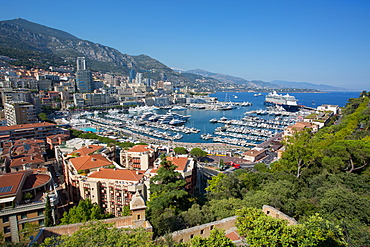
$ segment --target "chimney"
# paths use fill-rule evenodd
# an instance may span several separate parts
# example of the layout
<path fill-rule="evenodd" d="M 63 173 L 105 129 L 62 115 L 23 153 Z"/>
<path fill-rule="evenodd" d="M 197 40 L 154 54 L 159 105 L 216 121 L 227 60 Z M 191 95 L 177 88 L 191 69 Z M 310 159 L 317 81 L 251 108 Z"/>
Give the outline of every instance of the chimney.
<path fill-rule="evenodd" d="M 96 158 L 92 158 L 92 161 L 96 161 Z"/>

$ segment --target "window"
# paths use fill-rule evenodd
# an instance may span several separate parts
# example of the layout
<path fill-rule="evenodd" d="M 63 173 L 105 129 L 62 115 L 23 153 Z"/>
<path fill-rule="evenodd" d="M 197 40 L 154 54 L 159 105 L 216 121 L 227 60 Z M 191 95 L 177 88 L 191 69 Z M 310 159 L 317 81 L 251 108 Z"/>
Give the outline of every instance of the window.
<path fill-rule="evenodd" d="M 6 226 L 5 228 L 4 226 L 4 233 L 10 233 L 10 226 Z"/>
<path fill-rule="evenodd" d="M 141 215 L 137 215 L 137 220 L 140 220 Z"/>
<path fill-rule="evenodd" d="M 266 215 L 267 213 L 267 215 L 270 214 L 270 211 L 267 211 Z"/>
<path fill-rule="evenodd" d="M 192 238 L 190 239 L 194 238 L 194 234 L 191 234 L 190 238 Z"/>
<path fill-rule="evenodd" d="M 200 234 L 204 234 L 204 230 L 203 228 L 200 232 Z"/>
<path fill-rule="evenodd" d="M 44 219 L 42 219 L 38 221 L 39 225 L 42 226 L 44 225 Z"/>
<path fill-rule="evenodd" d="M 213 230 L 213 226 L 214 228 L 213 224 L 210 228 L 210 230 Z"/>
<path fill-rule="evenodd" d="M 2 220 L 3 222 L 4 223 L 9 222 L 9 216 L 3 216 Z"/>
<path fill-rule="evenodd" d="M 44 213 L 45 212 L 41 209 L 39 210 L 38 211 L 38 216 L 42 216 Z"/>
<path fill-rule="evenodd" d="M 26 219 L 27 217 L 27 213 L 21 213 L 21 219 Z"/>
<path fill-rule="evenodd" d="M 12 242 L 12 238 L 10 237 L 5 237 L 5 241 L 8 242 Z"/>

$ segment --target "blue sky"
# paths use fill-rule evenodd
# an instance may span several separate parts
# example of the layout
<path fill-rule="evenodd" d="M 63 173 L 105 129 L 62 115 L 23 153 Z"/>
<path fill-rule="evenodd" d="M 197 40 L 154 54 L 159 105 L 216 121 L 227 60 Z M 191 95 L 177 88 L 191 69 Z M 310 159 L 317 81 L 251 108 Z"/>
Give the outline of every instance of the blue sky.
<path fill-rule="evenodd" d="M 265 81 L 278 80 L 297 81 L 338 86 L 356 90 L 370 90 L 370 0 L 353 0 L 349 1 L 333 0 L 238 0 L 223 1 L 213 0 L 184 1 L 154 0 L 91 1 L 79 0 L 51 1 L 1 0 L 1 20 L 7 20 L 19 17 L 24 19 L 68 32 L 80 38 L 116 48 L 123 53 L 133 55 L 146 54 L 160 61 L 170 67 L 187 70 L 199 68 L 214 72 L 237 76 L 250 80 L 261 80 Z"/>

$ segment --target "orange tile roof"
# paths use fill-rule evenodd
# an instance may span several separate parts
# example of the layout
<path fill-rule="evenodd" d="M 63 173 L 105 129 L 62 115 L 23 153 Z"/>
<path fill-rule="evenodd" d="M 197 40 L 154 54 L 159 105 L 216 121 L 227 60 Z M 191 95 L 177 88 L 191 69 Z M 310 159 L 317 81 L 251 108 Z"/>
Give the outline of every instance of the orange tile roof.
<path fill-rule="evenodd" d="M 249 150 L 244 153 L 243 154 L 243 155 L 256 157 L 262 153 L 266 151 L 266 149 L 265 151 L 264 149 L 260 151 L 256 150 Z"/>
<path fill-rule="evenodd" d="M 227 237 L 231 240 L 234 241 L 239 240 L 241 239 L 239 235 L 234 231 L 231 232 L 225 235 Z"/>
<path fill-rule="evenodd" d="M 41 144 L 45 144 L 45 141 L 44 140 L 32 139 L 27 139 L 25 140 L 18 140 L 14 141 L 14 146 L 27 144 L 31 145 L 36 144 L 40 145 Z"/>
<path fill-rule="evenodd" d="M 178 167 L 174 170 L 180 171 L 184 171 L 186 169 L 187 161 L 188 163 L 188 158 L 184 157 L 167 157 L 167 160 L 173 162 L 171 163 L 175 165 L 176 166 Z"/>
<path fill-rule="evenodd" d="M 137 145 L 133 147 L 126 152 L 140 152 L 153 151 L 153 149 L 149 148 L 148 149 L 148 145 Z"/>
<path fill-rule="evenodd" d="M 26 179 L 22 188 L 22 190 L 30 189 L 33 188 L 38 187 L 47 183 L 51 178 L 49 175 L 45 174 L 33 174 L 29 176 Z"/>
<path fill-rule="evenodd" d="M 84 156 L 89 155 L 95 152 L 96 151 L 97 151 L 104 148 L 104 146 L 94 145 L 90 145 L 86 146 L 74 151 L 75 152 L 73 152 L 68 155 L 71 155 L 75 153 L 79 154 L 79 156 Z"/>
<path fill-rule="evenodd" d="M 45 162 L 45 161 L 41 154 L 39 153 L 36 154 L 23 156 L 23 157 L 16 158 L 11 160 L 10 167 L 16 167 L 21 166 L 24 164 L 34 164 L 41 163 Z"/>
<path fill-rule="evenodd" d="M 0 175 L 0 187 L 3 187 L 12 186 L 12 189 L 8 192 L 6 192 L 0 193 L 0 196 L 15 194 L 16 193 L 21 182 L 25 175 L 25 173 L 30 172 L 28 171 L 21 171 L 19 172 L 3 174 Z"/>
<path fill-rule="evenodd" d="M 98 178 L 111 179 L 118 180 L 133 181 L 137 182 L 142 178 L 145 171 L 132 170 L 122 169 L 108 169 L 102 168 L 98 171 L 96 171 L 89 175 L 89 177 L 94 178 Z"/>
<path fill-rule="evenodd" d="M 55 135 L 48 136 L 45 138 L 50 139 L 59 138 L 60 137 L 62 139 L 67 138 L 65 139 L 70 138 L 70 135 L 64 134 L 57 134 Z"/>
<path fill-rule="evenodd" d="M 84 170 L 88 169 L 97 168 L 105 166 L 112 165 L 112 163 L 100 154 L 95 154 L 93 155 L 88 155 L 80 157 L 70 159 L 71 164 L 74 166 L 77 171 L 80 170 Z"/>
<path fill-rule="evenodd" d="M 25 124 L 18 125 L 8 126 L 0 126 L 0 131 L 8 131 L 18 129 L 23 129 L 39 127 L 54 126 L 56 126 L 56 124 L 45 122 L 41 123 Z"/>

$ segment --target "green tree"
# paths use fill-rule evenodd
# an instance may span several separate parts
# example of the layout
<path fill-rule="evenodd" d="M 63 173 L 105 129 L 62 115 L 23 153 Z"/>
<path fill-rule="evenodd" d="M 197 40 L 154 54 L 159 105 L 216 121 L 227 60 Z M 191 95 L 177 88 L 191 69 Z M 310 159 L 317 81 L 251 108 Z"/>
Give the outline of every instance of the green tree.
<path fill-rule="evenodd" d="M 261 210 L 253 208 L 243 208 L 239 213 L 236 224 L 239 234 L 245 237 L 248 244 L 252 246 L 332 246 L 346 246 L 341 228 L 329 221 L 324 219 L 318 215 L 312 216 L 304 223 L 296 225 L 288 225 L 287 221 L 283 219 L 278 219 L 265 215 Z"/>
<path fill-rule="evenodd" d="M 105 214 L 103 213 L 101 208 L 96 204 L 92 204 L 90 199 L 85 199 L 87 200 L 81 200 L 78 205 L 71 208 L 68 212 L 64 212 L 63 217 L 62 219 L 61 217 L 61 225 L 70 224 L 84 222 L 86 222 L 92 220 L 97 220 L 107 218 L 111 216 L 110 214 Z"/>
<path fill-rule="evenodd" d="M 199 204 L 193 204 L 188 210 L 181 213 L 183 220 L 187 227 L 191 227 L 211 222 L 214 220 L 214 216 L 209 206 L 205 205 L 201 207 Z"/>
<path fill-rule="evenodd" d="M 183 211 L 188 209 L 189 205 L 189 195 L 185 190 L 186 181 L 181 176 L 181 174 L 175 171 L 176 167 L 172 162 L 166 160 L 164 156 L 156 175 L 151 180 L 150 190 L 151 194 L 151 199 L 149 203 L 147 212 L 149 221 L 151 222 L 157 235 L 162 235 L 170 231 L 179 229 L 184 226 L 180 224 L 174 224 L 178 218 L 178 214 Z"/>
<path fill-rule="evenodd" d="M 188 243 L 182 245 L 182 246 L 197 247 L 213 246 L 222 247 L 231 247 L 236 246 L 230 239 L 225 236 L 225 231 L 220 229 L 214 228 L 211 232 L 209 237 L 205 238 L 199 237 L 201 236 L 196 236 Z"/>
<path fill-rule="evenodd" d="M 199 158 L 205 157 L 207 156 L 207 152 L 206 152 L 199 148 L 194 148 L 190 151 L 190 155 L 196 158 L 197 159 L 201 159 Z"/>
<path fill-rule="evenodd" d="M 52 208 L 51 210 L 50 199 L 48 195 L 46 197 L 45 211 L 44 218 L 44 223 L 46 227 L 49 227 L 53 225 Z"/>
<path fill-rule="evenodd" d="M 40 246 L 57 246 L 61 247 L 74 246 L 98 246 L 109 247 L 113 246 L 117 247 L 132 246 L 141 246 L 146 247 L 157 246 L 151 239 L 151 233 L 146 231 L 142 228 L 137 228 L 133 229 L 129 228 L 120 228 L 120 229 L 113 227 L 110 225 L 99 222 L 90 223 L 81 227 L 81 228 L 70 236 L 66 235 L 54 238 L 47 238 Z"/>
<path fill-rule="evenodd" d="M 312 134 L 309 129 L 302 131 L 294 133 L 294 135 L 288 138 L 287 148 L 283 155 L 283 158 L 278 164 L 285 168 L 286 170 L 291 171 L 295 174 L 298 179 L 305 170 L 309 169 L 311 165 L 315 163 L 315 153 L 314 144 L 312 138 Z"/>
<path fill-rule="evenodd" d="M 41 112 L 41 113 L 38 114 L 38 118 L 39 117 L 41 121 L 49 121 L 49 118 L 48 118 L 46 113 Z"/>
<path fill-rule="evenodd" d="M 370 141 L 354 140 L 342 140 L 336 142 L 328 148 L 325 152 L 327 156 L 323 159 L 323 163 L 331 172 L 333 169 L 342 170 L 350 172 L 354 172 L 363 169 L 370 164 Z"/>
<path fill-rule="evenodd" d="M 186 148 L 184 147 L 175 147 L 174 150 L 175 154 L 187 154 L 188 152 Z"/>

